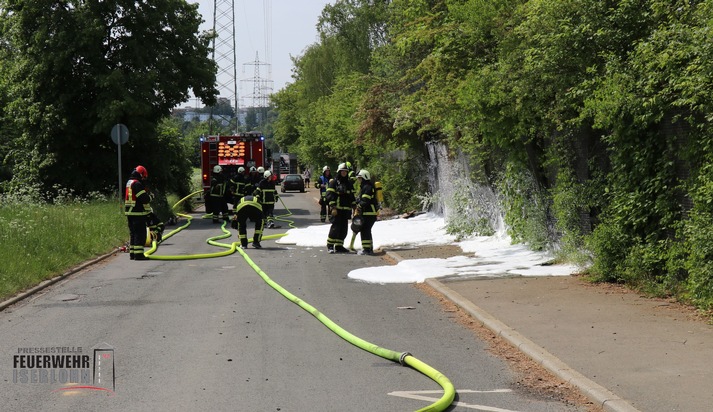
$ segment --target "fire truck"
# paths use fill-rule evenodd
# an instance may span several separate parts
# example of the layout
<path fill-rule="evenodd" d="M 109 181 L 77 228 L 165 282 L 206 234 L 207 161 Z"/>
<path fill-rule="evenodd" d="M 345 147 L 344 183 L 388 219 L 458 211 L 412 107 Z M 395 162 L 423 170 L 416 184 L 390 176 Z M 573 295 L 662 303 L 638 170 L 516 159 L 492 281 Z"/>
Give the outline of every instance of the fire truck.
<path fill-rule="evenodd" d="M 209 190 L 210 186 L 211 177 L 214 166 L 219 165 L 224 169 L 226 169 L 229 176 L 237 171 L 238 167 L 243 166 L 246 170 L 253 166 L 257 168 L 265 165 L 264 136 L 259 132 L 247 132 L 234 135 L 224 135 L 204 136 L 200 137 L 201 153 L 202 186 L 205 191 Z"/>

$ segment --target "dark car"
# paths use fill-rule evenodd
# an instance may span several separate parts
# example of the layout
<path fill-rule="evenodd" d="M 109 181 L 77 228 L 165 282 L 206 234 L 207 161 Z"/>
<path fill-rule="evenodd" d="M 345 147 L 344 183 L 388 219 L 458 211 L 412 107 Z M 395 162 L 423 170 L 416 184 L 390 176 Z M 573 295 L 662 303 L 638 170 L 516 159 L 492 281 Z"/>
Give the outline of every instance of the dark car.
<path fill-rule="evenodd" d="M 281 192 L 285 192 L 289 190 L 297 190 L 301 192 L 305 192 L 305 187 L 304 180 L 302 176 L 298 174 L 287 174 L 284 178 L 281 183 Z"/>

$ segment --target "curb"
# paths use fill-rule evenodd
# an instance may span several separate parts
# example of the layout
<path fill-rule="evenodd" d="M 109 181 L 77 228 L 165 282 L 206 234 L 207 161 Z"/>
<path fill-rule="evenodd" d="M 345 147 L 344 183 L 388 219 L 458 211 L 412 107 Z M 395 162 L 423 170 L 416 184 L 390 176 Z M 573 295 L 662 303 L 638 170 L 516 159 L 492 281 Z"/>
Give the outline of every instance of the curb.
<path fill-rule="evenodd" d="M 2 311 L 8 307 L 64 279 L 82 270 L 114 255 L 121 252 L 118 247 L 117 249 L 93 259 L 85 262 L 76 267 L 73 268 L 62 274 L 50 279 L 44 281 L 35 286 L 16 295 L 4 301 L 0 302 L 0 311 Z"/>
<path fill-rule="evenodd" d="M 587 397 L 606 411 L 613 412 L 641 412 L 626 401 L 615 394 L 576 371 L 538 345 L 528 339 L 492 316 L 456 292 L 437 280 L 429 277 L 425 282 L 465 311 L 494 333 L 503 338 L 533 360 L 564 381 L 576 387 Z M 386 252 L 398 261 L 403 259 L 391 252 Z"/>

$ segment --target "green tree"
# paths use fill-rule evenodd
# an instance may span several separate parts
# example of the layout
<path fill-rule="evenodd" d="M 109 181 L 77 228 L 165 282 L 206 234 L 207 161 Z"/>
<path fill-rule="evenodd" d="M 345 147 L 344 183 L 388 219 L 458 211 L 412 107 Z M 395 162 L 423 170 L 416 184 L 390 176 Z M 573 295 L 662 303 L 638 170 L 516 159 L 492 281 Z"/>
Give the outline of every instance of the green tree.
<path fill-rule="evenodd" d="M 295 67 L 293 77 L 295 81 L 272 97 L 278 117 L 274 126 L 275 140 L 285 150 L 296 151 L 302 162 L 309 164 L 336 164 L 345 159 L 355 160 L 361 149 L 354 149 L 355 142 L 359 147 L 356 118 L 352 118 L 360 104 L 367 80 L 363 75 L 368 73 L 371 66 L 371 54 L 373 49 L 384 43 L 386 38 L 385 25 L 388 6 L 387 1 L 349 0 L 326 6 L 323 11 L 318 26 L 321 41 L 308 47 L 303 55 L 293 60 Z"/>
<path fill-rule="evenodd" d="M 201 21 L 197 4 L 190 4 L 184 0 L 157 0 L 149 1 L 117 0 L 99 2 L 42 0 L 1 0 L 1 35 L 6 45 L 2 51 L 3 71 L 8 99 L 4 120 L 20 131 L 16 149 L 15 182 L 22 185 L 37 184 L 45 191 L 57 185 L 83 192 L 101 190 L 113 185 L 115 170 L 106 166 L 115 163 L 115 146 L 109 139 L 109 132 L 115 123 L 125 123 L 131 132 L 129 142 L 122 151 L 129 165 L 141 163 L 153 170 L 170 168 L 164 157 L 150 150 L 159 150 L 156 127 L 160 120 L 169 115 L 171 109 L 188 98 L 190 89 L 208 105 L 215 104 L 217 91 L 214 87 L 216 68 L 209 56 L 209 38 L 197 33 Z"/>

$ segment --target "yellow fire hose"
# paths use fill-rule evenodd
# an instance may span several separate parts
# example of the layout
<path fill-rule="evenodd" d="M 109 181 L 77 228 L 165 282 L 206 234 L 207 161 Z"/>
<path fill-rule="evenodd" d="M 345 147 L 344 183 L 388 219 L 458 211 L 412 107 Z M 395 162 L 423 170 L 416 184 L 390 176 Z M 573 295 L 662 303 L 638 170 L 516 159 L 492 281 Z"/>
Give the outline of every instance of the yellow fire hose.
<path fill-rule="evenodd" d="M 451 405 L 455 397 L 455 390 L 450 380 L 440 372 L 406 352 L 401 353 L 381 347 L 360 338 L 340 327 L 325 315 L 309 304 L 291 293 L 275 282 L 259 267 L 255 263 L 242 248 L 238 247 L 239 242 L 233 242 L 229 244 L 216 242 L 217 240 L 230 237 L 231 233 L 225 228 L 227 221 L 221 227 L 223 234 L 207 239 L 207 243 L 227 249 L 224 251 L 212 253 L 188 255 L 158 256 L 152 256 L 159 244 L 154 240 L 151 248 L 146 254 L 150 259 L 163 260 L 183 260 L 227 256 L 238 251 L 244 259 L 265 282 L 279 293 L 312 315 L 337 335 L 353 345 L 366 351 L 381 357 L 413 368 L 431 379 L 441 386 L 444 391 L 443 395 L 439 400 L 424 408 L 418 410 L 417 412 L 441 412 Z M 178 214 L 188 219 L 186 224 L 172 231 L 162 238 L 165 239 L 177 233 L 190 225 L 192 216 L 184 214 Z M 286 233 L 264 236 L 263 239 L 275 239 L 286 235 Z M 177 202 L 174 208 L 190 197 L 201 191 L 196 191 Z M 283 218 L 292 214 L 283 203 L 288 214 L 277 217 Z M 282 220 L 290 223 L 290 227 L 294 227 L 292 222 L 288 220 Z"/>
<path fill-rule="evenodd" d="M 329 329 L 348 342 L 366 351 L 386 359 L 409 366 L 432 379 L 443 388 L 444 394 L 439 400 L 428 406 L 417 411 L 442 411 L 449 407 L 455 398 L 455 389 L 448 378 L 435 369 L 406 352 L 401 353 L 381 347 L 360 338 L 343 329 L 325 315 L 309 304 L 280 286 L 275 282 L 253 262 L 244 250 L 240 249 L 238 251 L 257 274 L 262 277 L 265 282 L 289 300 L 296 304 L 316 318 Z"/>

